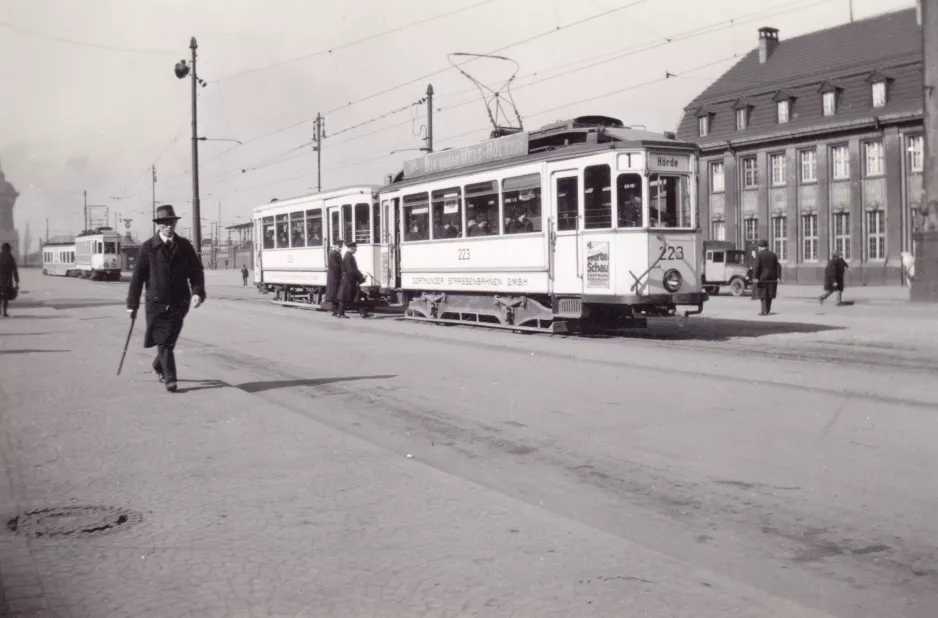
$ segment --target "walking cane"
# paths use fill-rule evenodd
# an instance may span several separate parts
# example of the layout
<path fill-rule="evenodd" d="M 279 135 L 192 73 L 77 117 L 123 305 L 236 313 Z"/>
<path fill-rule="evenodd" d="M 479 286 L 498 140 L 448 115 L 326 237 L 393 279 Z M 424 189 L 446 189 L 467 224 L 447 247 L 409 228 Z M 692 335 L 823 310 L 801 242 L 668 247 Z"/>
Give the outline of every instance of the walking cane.
<path fill-rule="evenodd" d="M 130 327 L 123 351 L 118 370 L 117 375 L 118 376 L 120 375 L 122 367 L 127 351 L 132 334 L 135 322 L 136 317 L 135 314 L 132 318 Z"/>

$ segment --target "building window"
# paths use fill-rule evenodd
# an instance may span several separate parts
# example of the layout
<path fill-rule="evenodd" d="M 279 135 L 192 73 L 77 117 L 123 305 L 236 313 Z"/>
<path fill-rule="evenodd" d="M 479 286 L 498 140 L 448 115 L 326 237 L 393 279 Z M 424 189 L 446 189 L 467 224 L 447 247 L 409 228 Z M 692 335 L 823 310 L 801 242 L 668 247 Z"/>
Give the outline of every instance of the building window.
<path fill-rule="evenodd" d="M 883 175 L 884 171 L 884 165 L 883 142 L 868 142 L 864 144 L 864 155 L 865 168 L 864 172 L 866 177 L 879 176 Z"/>
<path fill-rule="evenodd" d="M 887 94 L 886 89 L 886 81 L 880 81 L 872 84 L 872 97 L 873 107 L 876 108 L 884 107 L 886 104 L 886 98 Z"/>
<path fill-rule="evenodd" d="M 811 183 L 817 181 L 816 160 L 816 151 L 813 150 L 800 151 L 800 159 L 801 183 Z"/>
<path fill-rule="evenodd" d="M 844 260 L 850 260 L 850 213 L 835 213 L 833 216 L 833 251 L 841 254 Z"/>
<path fill-rule="evenodd" d="M 770 156 L 771 178 L 771 184 L 774 186 L 782 186 L 786 184 L 786 158 L 784 154 L 775 154 Z"/>
<path fill-rule="evenodd" d="M 744 107 L 736 110 L 736 130 L 743 130 L 748 127 L 749 111 L 748 107 Z"/>
<path fill-rule="evenodd" d="M 823 116 L 833 116 L 836 112 L 836 92 L 834 91 L 824 92 L 822 96 L 823 108 Z"/>
<path fill-rule="evenodd" d="M 700 137 L 704 137 L 709 135 L 709 129 L 710 121 L 709 116 L 705 115 L 698 118 L 698 133 Z"/>
<path fill-rule="evenodd" d="M 801 218 L 802 220 L 802 260 L 806 262 L 817 261 L 818 243 L 818 218 L 816 214 L 803 214 Z"/>
<path fill-rule="evenodd" d="M 789 122 L 790 112 L 790 100 L 777 101 L 777 120 L 779 124 L 784 124 Z"/>
<path fill-rule="evenodd" d="M 924 149 L 923 136 L 913 136 L 908 139 L 909 167 L 909 171 L 913 173 L 922 173 L 924 166 Z"/>
<path fill-rule="evenodd" d="M 758 219 L 751 216 L 744 220 L 744 241 L 758 241 Z"/>
<path fill-rule="evenodd" d="M 849 170 L 849 154 L 847 146 L 837 146 L 831 149 L 832 157 L 832 171 L 834 180 L 838 180 L 849 179 L 850 175 Z"/>
<path fill-rule="evenodd" d="M 722 241 L 726 241 L 726 230 L 725 221 L 712 221 L 711 224 L 711 240 Z"/>
<path fill-rule="evenodd" d="M 711 192 L 717 193 L 725 191 L 724 163 L 720 162 L 711 163 Z"/>
<path fill-rule="evenodd" d="M 742 160 L 743 166 L 743 188 L 753 188 L 757 187 L 757 176 L 756 159 L 752 157 L 750 158 L 746 158 Z"/>
<path fill-rule="evenodd" d="M 885 213 L 881 210 L 874 210 L 866 213 L 866 225 L 868 260 L 885 260 Z"/>
<path fill-rule="evenodd" d="M 771 231 L 773 250 L 780 261 L 787 261 L 787 216 L 781 215 L 773 217 L 771 221 Z"/>

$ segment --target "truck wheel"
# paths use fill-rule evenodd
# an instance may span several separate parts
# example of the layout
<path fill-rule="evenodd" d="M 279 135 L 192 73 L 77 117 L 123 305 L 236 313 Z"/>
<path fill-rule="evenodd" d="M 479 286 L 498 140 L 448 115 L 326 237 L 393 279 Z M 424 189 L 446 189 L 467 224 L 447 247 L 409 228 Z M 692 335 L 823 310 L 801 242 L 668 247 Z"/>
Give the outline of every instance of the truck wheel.
<path fill-rule="evenodd" d="M 711 296 L 715 296 L 719 294 L 719 287 L 717 286 L 709 286 L 706 288 L 706 292 Z"/>
<path fill-rule="evenodd" d="M 744 292 L 746 287 L 744 281 L 740 278 L 733 278 L 730 282 L 730 290 L 733 296 L 740 297 Z"/>

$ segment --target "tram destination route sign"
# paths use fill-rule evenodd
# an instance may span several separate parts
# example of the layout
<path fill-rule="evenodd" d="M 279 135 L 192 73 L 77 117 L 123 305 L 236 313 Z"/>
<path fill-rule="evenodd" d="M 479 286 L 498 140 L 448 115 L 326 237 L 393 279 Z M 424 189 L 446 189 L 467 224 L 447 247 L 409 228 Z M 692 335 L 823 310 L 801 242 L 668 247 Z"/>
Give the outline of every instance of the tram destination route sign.
<path fill-rule="evenodd" d="M 405 178 L 413 178 L 470 166 L 526 155 L 528 151 L 529 140 L 527 132 L 522 132 L 463 147 L 430 154 L 416 159 L 404 161 L 404 170 Z"/>

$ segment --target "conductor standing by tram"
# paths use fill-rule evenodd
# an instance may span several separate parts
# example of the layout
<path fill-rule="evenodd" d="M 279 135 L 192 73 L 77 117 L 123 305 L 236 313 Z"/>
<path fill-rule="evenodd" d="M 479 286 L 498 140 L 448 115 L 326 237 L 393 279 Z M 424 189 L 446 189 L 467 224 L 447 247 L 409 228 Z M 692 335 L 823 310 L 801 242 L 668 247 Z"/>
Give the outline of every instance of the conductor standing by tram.
<path fill-rule="evenodd" d="M 337 318 L 347 318 L 345 311 L 348 304 L 357 302 L 361 293 L 360 286 L 365 280 L 364 275 L 359 270 L 355 256 L 357 245 L 354 241 L 346 244 L 348 251 L 342 259 L 341 268 L 341 281 L 338 291 L 339 308 Z M 361 317 L 367 317 L 367 311 L 363 305 L 360 310 Z"/>
<path fill-rule="evenodd" d="M 158 233 L 142 245 L 133 273 L 127 299 L 127 312 L 135 319 L 139 306 L 142 287 L 146 284 L 145 300 L 146 326 L 144 348 L 158 347 L 152 366 L 160 381 L 165 383 L 166 390 L 172 392 L 177 391 L 177 378 L 174 354 L 174 348 L 183 326 L 183 321 L 190 307 L 197 308 L 203 303 L 206 297 L 203 266 L 192 244 L 186 239 L 174 234 L 175 226 L 180 217 L 175 216 L 173 206 L 167 205 L 158 207 L 155 222 L 158 228 Z"/>

